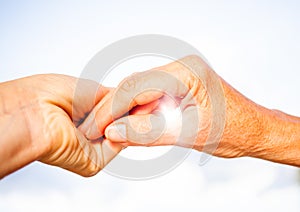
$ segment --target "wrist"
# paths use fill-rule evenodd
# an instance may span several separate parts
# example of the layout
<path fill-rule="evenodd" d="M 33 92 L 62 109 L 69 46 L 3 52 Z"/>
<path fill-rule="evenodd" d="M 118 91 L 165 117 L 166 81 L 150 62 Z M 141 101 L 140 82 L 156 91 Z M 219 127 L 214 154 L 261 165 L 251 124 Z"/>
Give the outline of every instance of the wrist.
<path fill-rule="evenodd" d="M 2 136 L 0 142 L 1 147 L 0 152 L 0 178 L 38 159 L 42 155 L 43 149 L 36 143 L 37 139 L 32 139 L 34 135 L 31 129 L 32 124 L 35 113 L 33 109 L 37 105 L 25 103 L 28 101 L 24 92 L 21 92 L 27 89 L 22 87 L 22 80 L 23 79 L 0 83 L 0 94 L 1 98 L 0 111 L 0 130 Z"/>

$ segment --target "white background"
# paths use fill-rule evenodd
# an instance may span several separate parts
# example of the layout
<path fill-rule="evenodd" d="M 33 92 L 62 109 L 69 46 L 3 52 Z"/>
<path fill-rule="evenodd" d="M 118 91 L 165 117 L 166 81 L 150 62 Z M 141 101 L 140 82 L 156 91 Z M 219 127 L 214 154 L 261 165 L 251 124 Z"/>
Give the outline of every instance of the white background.
<path fill-rule="evenodd" d="M 296 1 L 268 1 L 264 0 L 234 1 L 193 1 L 189 0 L 181 1 L 44 1 L 35 1 L 0 1 L 0 80 L 5 81 L 16 78 L 41 73 L 58 73 L 79 76 L 85 65 L 91 57 L 107 45 L 120 39 L 134 35 L 152 33 L 168 35 L 184 40 L 198 49 L 209 61 L 218 74 L 249 98 L 269 108 L 275 108 L 300 116 L 299 84 L 300 70 L 299 56 L 300 44 L 300 3 Z M 204 166 L 197 165 L 201 154 L 193 151 L 189 158 L 175 170 L 163 177 L 146 181 L 127 181 L 113 177 L 103 172 L 92 178 L 84 178 L 60 169 L 37 163 L 32 164 L 0 181 L 0 211 L 85 211 L 89 210 L 106 211 L 277 211 L 300 212 L 300 190 L 297 180 L 297 169 L 260 160 L 247 158 L 230 160 L 214 158 Z M 149 64 L 139 64 L 138 70 L 124 70 L 123 74 L 149 68 Z"/>

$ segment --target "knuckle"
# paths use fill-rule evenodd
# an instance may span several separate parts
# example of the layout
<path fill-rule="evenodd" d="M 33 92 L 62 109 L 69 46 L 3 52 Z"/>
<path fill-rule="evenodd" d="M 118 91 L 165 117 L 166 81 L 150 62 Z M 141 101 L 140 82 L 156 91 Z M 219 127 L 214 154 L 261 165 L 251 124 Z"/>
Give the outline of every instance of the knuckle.
<path fill-rule="evenodd" d="M 135 88 L 136 84 L 136 79 L 134 77 L 130 77 L 128 78 L 123 82 L 121 86 L 122 90 L 127 91 L 128 91 Z"/>
<path fill-rule="evenodd" d="M 199 56 L 195 54 L 190 54 L 192 55 L 188 55 L 187 58 L 192 61 L 199 61 L 200 57 Z"/>
<path fill-rule="evenodd" d="M 120 87 L 121 90 L 127 92 L 136 88 L 137 83 L 138 79 L 137 79 L 139 75 L 139 73 L 133 73 L 133 74 L 126 78 L 125 78 Z"/>
<path fill-rule="evenodd" d="M 152 129 L 151 125 L 148 125 L 150 124 L 146 122 L 148 121 L 139 121 L 137 127 L 137 132 L 139 133 L 143 133 L 143 134 L 148 132 L 151 131 L 151 127 Z"/>

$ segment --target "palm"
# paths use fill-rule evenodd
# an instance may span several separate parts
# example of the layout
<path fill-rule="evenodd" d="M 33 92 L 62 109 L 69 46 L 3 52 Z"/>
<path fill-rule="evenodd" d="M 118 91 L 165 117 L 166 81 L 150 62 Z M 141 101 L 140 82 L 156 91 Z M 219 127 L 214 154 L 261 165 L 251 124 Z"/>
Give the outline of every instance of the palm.
<path fill-rule="evenodd" d="M 84 131 L 78 129 L 79 124 L 92 109 L 95 105 L 109 90 L 103 87 L 99 90 L 99 85 L 92 81 L 84 80 L 78 82 L 76 78 L 58 75 L 45 75 L 43 80 L 43 90 L 39 89 L 36 93 L 37 98 L 39 101 L 35 109 L 35 119 L 32 123 L 31 129 L 33 130 L 32 137 L 40 142 L 47 143 L 47 150 L 40 161 L 51 165 L 58 166 L 84 176 L 90 176 L 95 174 L 99 171 L 121 150 L 121 146 L 117 144 L 113 144 L 107 140 L 98 140 L 92 142 L 86 139 Z"/>

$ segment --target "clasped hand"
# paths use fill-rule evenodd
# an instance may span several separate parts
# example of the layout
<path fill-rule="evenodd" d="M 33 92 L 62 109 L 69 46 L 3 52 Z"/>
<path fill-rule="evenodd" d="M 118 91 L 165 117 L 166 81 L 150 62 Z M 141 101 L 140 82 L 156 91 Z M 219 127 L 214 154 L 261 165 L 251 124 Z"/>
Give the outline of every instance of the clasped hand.
<path fill-rule="evenodd" d="M 279 112 L 266 109 L 254 103 L 235 90 L 213 71 L 199 56 L 189 56 L 178 61 L 147 71 L 131 75 L 122 81 L 117 88 L 107 88 L 89 80 L 77 79 L 73 77 L 60 75 L 37 75 L 0 84 L 0 95 L 2 99 L 0 124 L 2 132 L 0 155 L 1 162 L 0 171 L 0 178 L 20 168 L 33 161 L 38 160 L 44 163 L 60 167 L 84 176 L 91 176 L 97 173 L 125 147 L 137 145 L 146 146 L 169 145 L 176 145 L 201 151 L 205 151 L 216 156 L 228 158 L 246 156 L 251 156 L 298 166 L 300 161 L 294 157 L 299 150 L 299 141 L 296 148 L 290 149 L 291 154 L 285 155 L 280 148 L 281 144 L 284 140 L 279 137 L 281 131 L 273 126 L 282 126 L 285 135 L 292 134 L 299 129 L 298 119 Z M 167 126 L 162 112 L 166 106 L 170 108 L 180 108 L 181 114 L 180 122 L 173 123 L 171 127 Z M 209 92 L 213 92 L 223 105 L 216 105 L 223 108 L 226 113 L 219 113 L 213 110 L 214 105 Z M 192 71 L 191 66 L 201 71 L 200 77 Z M 209 137 L 219 135 L 218 139 L 206 142 Z M 220 122 L 213 122 L 213 116 L 217 117 Z M 285 150 L 289 148 L 286 144 Z"/>

